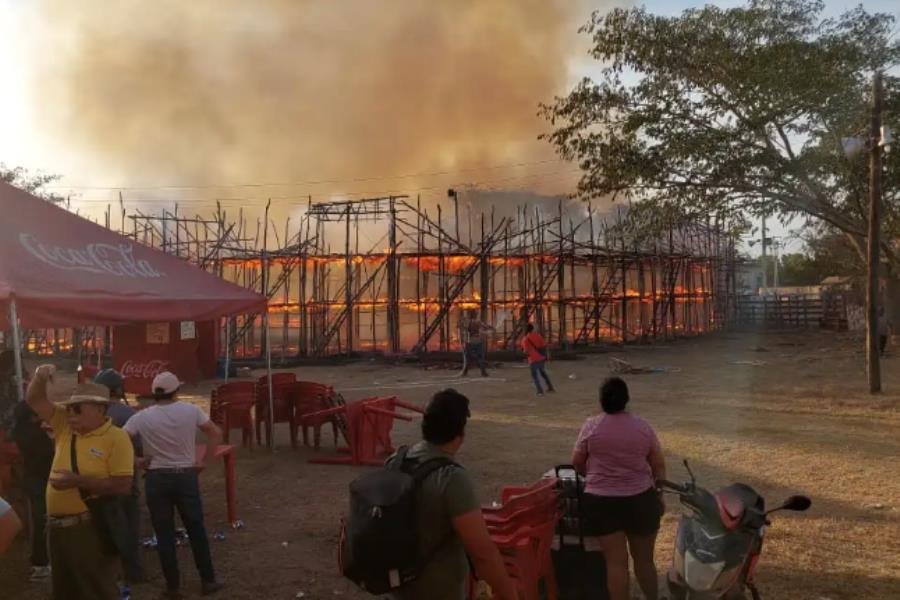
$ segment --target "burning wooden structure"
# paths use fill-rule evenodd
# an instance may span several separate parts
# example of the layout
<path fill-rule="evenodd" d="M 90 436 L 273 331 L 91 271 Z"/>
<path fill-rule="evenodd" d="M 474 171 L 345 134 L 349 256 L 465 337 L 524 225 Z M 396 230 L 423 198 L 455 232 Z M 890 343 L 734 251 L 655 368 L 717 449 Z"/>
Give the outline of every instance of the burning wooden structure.
<path fill-rule="evenodd" d="M 163 249 L 231 281 L 265 294 L 269 298 L 270 344 L 276 360 L 376 351 L 394 355 L 458 349 L 457 321 L 464 310 L 474 309 L 497 330 L 489 339 L 489 350 L 513 349 L 527 322 L 533 322 L 553 346 L 568 348 L 689 336 L 720 328 L 735 311 L 735 242 L 718 220 L 680 221 L 649 241 L 631 242 L 611 218 L 581 204 L 578 211 L 564 210 L 561 200 L 554 208 L 520 206 L 500 217 L 497 210 L 460 215 L 458 199 L 451 189 L 451 208 L 397 196 L 309 204 L 293 228 L 290 219 L 278 226 L 269 219 L 269 206 L 252 231 L 242 213 L 232 222 L 220 206 L 213 218 L 187 217 L 168 211 L 155 215 L 121 213 L 120 223 L 107 211 L 106 224 L 120 229 L 138 242 Z M 232 357 L 260 357 L 266 339 L 259 315 L 221 324 L 229 333 Z M 43 341 L 32 335 L 31 350 L 46 352 L 68 347 L 93 336 L 43 333 Z"/>

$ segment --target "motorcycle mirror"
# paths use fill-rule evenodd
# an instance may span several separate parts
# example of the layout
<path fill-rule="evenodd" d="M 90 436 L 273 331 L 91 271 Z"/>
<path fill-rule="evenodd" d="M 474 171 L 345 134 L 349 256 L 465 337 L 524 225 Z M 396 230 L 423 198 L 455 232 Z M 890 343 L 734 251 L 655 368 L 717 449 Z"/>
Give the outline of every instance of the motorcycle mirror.
<path fill-rule="evenodd" d="M 690 467 L 687 459 L 683 459 L 683 464 L 689 475 L 691 479 L 692 485 L 696 485 L 696 480 L 694 474 L 691 469 Z"/>
<path fill-rule="evenodd" d="M 805 496 L 799 495 L 795 495 L 788 498 L 780 508 L 784 510 L 797 511 L 804 511 L 811 507 L 811 499 Z"/>

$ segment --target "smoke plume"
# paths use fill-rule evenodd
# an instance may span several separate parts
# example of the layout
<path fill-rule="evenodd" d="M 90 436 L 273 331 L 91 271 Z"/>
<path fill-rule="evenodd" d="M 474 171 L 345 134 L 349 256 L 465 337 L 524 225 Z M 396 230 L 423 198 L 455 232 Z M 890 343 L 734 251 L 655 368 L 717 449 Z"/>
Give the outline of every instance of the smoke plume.
<path fill-rule="evenodd" d="M 494 187 L 566 192 L 574 176 L 573 166 L 556 162 L 550 146 L 534 138 L 548 126 L 536 116 L 537 104 L 564 90 L 569 82 L 568 64 L 584 43 L 576 29 L 588 14 L 583 3 L 570 0 L 419 0 L 263 1 L 224 0 L 90 1 L 43 0 L 40 11 L 48 28 L 40 76 L 42 121 L 76 151 L 88 153 L 127 185 L 306 182 L 302 185 L 179 190 L 177 195 L 213 197 L 313 196 L 323 200 L 330 194 L 420 189 L 423 196 L 444 196 L 446 182 L 432 172 L 453 170 L 456 182 L 494 182 Z M 500 165 L 529 162 L 519 169 L 482 170 L 485 165 Z M 397 179 L 387 175 L 433 173 L 429 176 Z"/>

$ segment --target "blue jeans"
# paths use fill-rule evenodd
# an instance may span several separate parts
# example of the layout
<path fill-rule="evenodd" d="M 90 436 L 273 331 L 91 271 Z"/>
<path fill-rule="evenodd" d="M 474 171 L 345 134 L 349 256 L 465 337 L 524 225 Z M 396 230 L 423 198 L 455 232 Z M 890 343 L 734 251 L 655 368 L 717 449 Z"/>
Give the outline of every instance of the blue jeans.
<path fill-rule="evenodd" d="M 463 355 L 463 375 L 467 374 L 471 359 L 474 359 L 478 366 L 482 375 L 487 375 L 486 366 L 484 355 L 484 344 L 481 340 L 476 342 L 469 342 L 465 344 Z"/>
<path fill-rule="evenodd" d="M 553 391 L 554 388 L 545 370 L 545 365 L 546 361 L 537 361 L 539 362 L 530 363 L 529 365 L 532 378 L 538 393 L 543 393 L 543 391 L 539 377 L 542 377 L 546 383 L 549 391 Z"/>
<path fill-rule="evenodd" d="M 157 549 L 168 589 L 173 590 L 180 588 L 180 576 L 177 562 L 174 511 L 177 509 L 188 535 L 196 567 L 203 582 L 214 582 L 215 578 L 207 534 L 203 519 L 202 505 L 197 472 L 162 473 L 151 470 L 146 474 L 145 485 L 146 499 L 157 541 Z"/>

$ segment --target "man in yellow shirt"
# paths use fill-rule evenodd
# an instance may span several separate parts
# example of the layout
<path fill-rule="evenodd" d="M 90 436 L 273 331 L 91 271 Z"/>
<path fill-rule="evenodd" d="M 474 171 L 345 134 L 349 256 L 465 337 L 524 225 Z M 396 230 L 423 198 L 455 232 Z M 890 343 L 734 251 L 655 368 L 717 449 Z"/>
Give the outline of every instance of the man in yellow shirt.
<path fill-rule="evenodd" d="M 92 383 L 78 384 L 69 399 L 56 404 L 49 400 L 48 391 L 55 369 L 51 364 L 38 367 L 27 391 L 26 399 L 31 408 L 54 430 L 55 452 L 47 493 L 48 539 L 52 570 L 53 596 L 55 600 L 118 600 L 119 594 L 116 582 L 118 572 L 116 550 L 102 540 L 103 523 L 92 515 L 88 504 L 95 505 L 110 497 L 127 495 L 131 490 L 134 458 L 132 445 L 127 433 L 112 425 L 106 414 L 110 391 L 104 386 Z"/>

